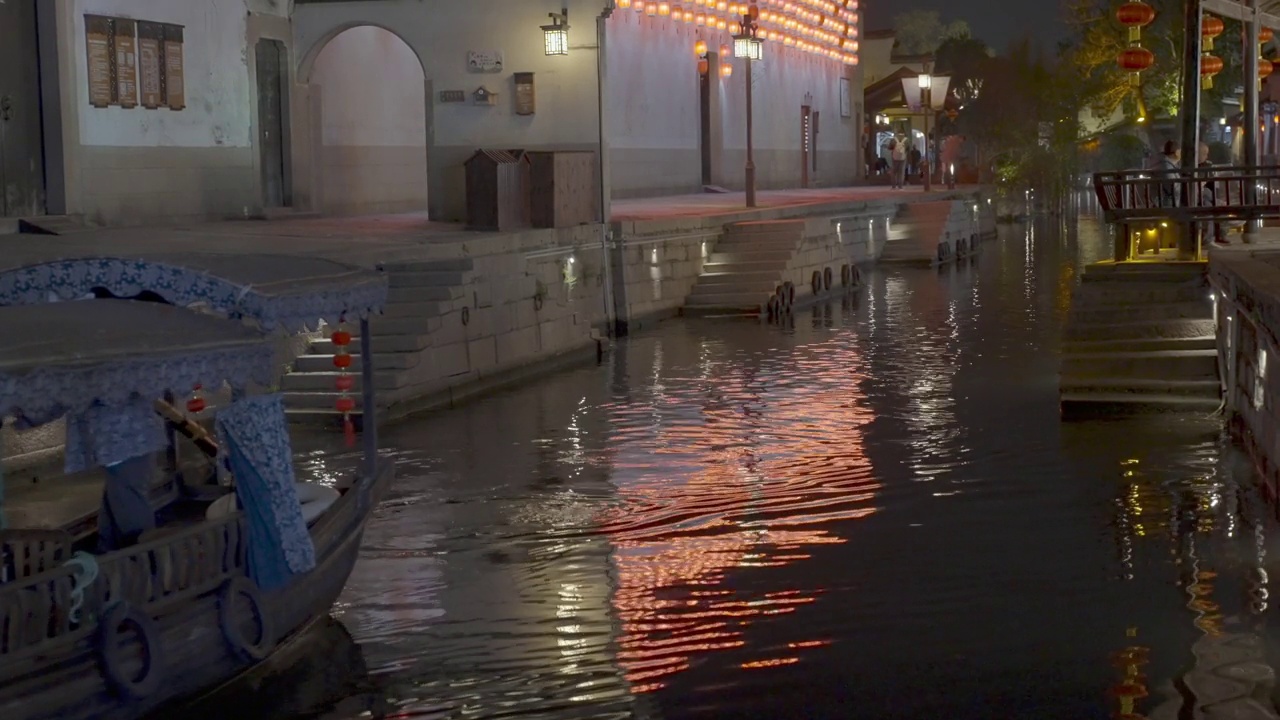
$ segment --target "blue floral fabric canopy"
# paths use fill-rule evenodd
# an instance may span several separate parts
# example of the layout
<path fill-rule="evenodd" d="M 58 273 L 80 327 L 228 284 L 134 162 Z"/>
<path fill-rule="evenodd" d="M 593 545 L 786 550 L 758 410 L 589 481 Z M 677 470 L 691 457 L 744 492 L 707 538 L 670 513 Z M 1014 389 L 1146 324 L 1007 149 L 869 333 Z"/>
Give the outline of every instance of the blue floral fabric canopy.
<path fill-rule="evenodd" d="M 93 257 L 71 258 L 0 270 L 0 306 L 31 305 L 77 298 L 102 289 L 117 297 L 134 297 L 150 291 L 172 305 L 200 308 L 223 317 L 253 321 L 265 329 L 299 332 L 317 328 L 321 320 L 333 325 L 343 318 L 354 321 L 381 313 L 387 304 L 388 282 L 384 273 L 322 259 L 280 255 L 253 255 L 185 254 L 179 255 L 149 255 L 144 258 Z"/>
<path fill-rule="evenodd" d="M 245 324 L 161 303 L 120 300 L 100 300 L 50 303 L 0 308 L 0 388 L 0 417 L 18 415 L 29 424 L 47 423 L 68 412 L 81 412 L 93 405 L 123 406 L 137 397 L 148 399 L 161 398 L 167 390 L 183 396 L 196 386 L 219 387 L 225 382 L 238 389 L 273 384 L 282 368 L 277 368 L 272 338 Z"/>

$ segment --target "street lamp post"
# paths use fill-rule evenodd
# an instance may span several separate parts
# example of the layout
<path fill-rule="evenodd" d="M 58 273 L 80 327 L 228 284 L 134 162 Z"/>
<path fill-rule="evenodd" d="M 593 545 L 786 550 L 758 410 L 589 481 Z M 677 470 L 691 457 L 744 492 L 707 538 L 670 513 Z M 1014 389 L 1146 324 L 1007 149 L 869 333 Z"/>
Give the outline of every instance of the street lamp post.
<path fill-rule="evenodd" d="M 929 118 L 932 106 L 931 98 L 932 78 L 926 66 L 925 71 L 919 75 L 918 80 L 921 93 L 921 102 L 924 119 L 924 151 L 922 155 L 924 162 L 924 175 L 923 188 L 924 192 L 931 192 L 931 174 L 932 154 L 929 142 L 930 137 Z"/>
<path fill-rule="evenodd" d="M 746 104 L 746 141 L 745 194 L 747 207 L 756 207 L 756 188 L 755 167 L 753 153 L 753 83 L 752 68 L 753 62 L 763 58 L 763 41 L 758 38 L 758 7 L 753 3 L 743 15 L 740 33 L 734 36 L 734 57 L 745 60 Z"/>

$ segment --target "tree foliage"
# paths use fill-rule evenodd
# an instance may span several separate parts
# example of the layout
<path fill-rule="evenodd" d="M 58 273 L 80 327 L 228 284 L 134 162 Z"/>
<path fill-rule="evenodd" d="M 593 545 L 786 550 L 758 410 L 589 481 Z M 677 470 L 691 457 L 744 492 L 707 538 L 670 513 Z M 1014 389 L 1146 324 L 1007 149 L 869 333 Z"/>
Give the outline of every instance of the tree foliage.
<path fill-rule="evenodd" d="M 975 38 L 966 38 L 952 37 L 944 41 L 936 50 L 934 72 L 939 75 L 946 75 L 950 77 L 950 93 L 955 96 L 957 109 L 965 109 L 979 98 L 988 72 L 992 63 L 993 54 L 984 42 Z"/>
<path fill-rule="evenodd" d="M 1107 117 L 1122 105 L 1134 115 L 1156 117 L 1176 116 L 1180 104 L 1184 49 L 1183 0 L 1147 0 L 1156 12 L 1156 20 L 1142 31 L 1142 45 L 1153 53 L 1156 64 L 1141 74 L 1136 88 L 1131 82 L 1131 74 L 1118 67 L 1117 57 L 1128 44 L 1127 30 L 1115 18 L 1115 3 L 1108 0 L 1066 0 L 1071 35 L 1062 49 L 1062 59 L 1075 75 L 1081 107 L 1091 109 L 1097 117 Z M 1202 107 L 1217 109 L 1224 97 L 1240 84 L 1243 53 L 1241 23 L 1224 18 L 1226 29 L 1216 42 L 1212 53 L 1224 60 L 1224 71 L 1215 78 L 1214 88 L 1202 90 Z"/>
<path fill-rule="evenodd" d="M 939 13 L 935 11 L 914 10 L 895 16 L 893 26 L 895 31 L 898 50 L 905 54 L 925 54 L 932 53 L 947 40 L 953 38 L 968 38 L 972 36 L 968 24 L 962 20 L 956 20 L 948 23 L 942 21 Z"/>

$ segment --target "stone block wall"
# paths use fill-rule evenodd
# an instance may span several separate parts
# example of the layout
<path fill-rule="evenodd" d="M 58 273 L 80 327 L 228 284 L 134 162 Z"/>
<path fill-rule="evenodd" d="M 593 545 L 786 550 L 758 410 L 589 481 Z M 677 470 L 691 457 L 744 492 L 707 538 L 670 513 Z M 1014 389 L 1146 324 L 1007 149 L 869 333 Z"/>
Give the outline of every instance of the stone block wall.
<path fill-rule="evenodd" d="M 842 216 L 827 216 L 808 218 L 805 222 L 803 237 L 796 252 L 788 263 L 783 279 L 794 283 L 798 299 L 814 296 L 813 276 L 815 272 L 824 277 L 827 269 L 831 270 L 831 286 L 820 289 L 819 294 L 829 291 L 838 291 L 842 286 L 842 268 L 846 265 L 857 267 L 874 263 L 887 240 L 888 223 L 896 212 L 896 206 L 886 205 L 882 207 L 872 207 L 861 213 Z"/>

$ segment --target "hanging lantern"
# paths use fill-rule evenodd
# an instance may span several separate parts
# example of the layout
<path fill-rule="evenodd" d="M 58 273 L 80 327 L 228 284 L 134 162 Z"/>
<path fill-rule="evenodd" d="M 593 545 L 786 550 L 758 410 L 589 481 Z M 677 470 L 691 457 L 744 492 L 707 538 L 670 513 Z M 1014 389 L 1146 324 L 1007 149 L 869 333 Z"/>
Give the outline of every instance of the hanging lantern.
<path fill-rule="evenodd" d="M 349 372 L 352 364 L 352 358 L 349 351 L 349 346 L 352 340 L 351 334 L 345 328 L 345 317 L 339 319 L 338 327 L 332 333 L 330 338 L 335 350 L 333 363 L 338 372 L 334 388 L 340 393 L 334 407 L 342 416 L 344 434 L 349 447 L 355 444 L 354 424 L 350 415 L 355 408 L 355 402 L 350 394 L 354 387 L 354 379 Z"/>
<path fill-rule="evenodd" d="M 1202 87 L 1210 90 L 1213 86 L 1213 77 L 1224 69 L 1224 62 L 1219 58 L 1212 55 L 1206 54 L 1201 56 L 1201 66 L 1200 70 L 1202 81 Z"/>
<path fill-rule="evenodd" d="M 1224 22 L 1218 17 L 1211 15 L 1205 15 L 1202 22 L 1202 31 L 1203 51 L 1209 51 L 1213 50 L 1215 38 L 1221 35 L 1225 28 Z"/>
<path fill-rule="evenodd" d="M 1258 74 L 1259 82 L 1263 81 L 1273 73 L 1274 69 L 1274 65 L 1270 60 L 1263 58 L 1259 58 L 1258 63 Z"/>
<path fill-rule="evenodd" d="M 1153 22 L 1156 16 L 1155 10 L 1144 2 L 1133 0 L 1122 5 L 1117 11 L 1116 16 L 1117 20 L 1129 30 L 1129 41 L 1134 44 L 1141 40 L 1141 29 Z"/>
<path fill-rule="evenodd" d="M 1118 66 L 1131 74 L 1131 83 L 1136 86 L 1140 81 L 1140 73 L 1150 68 L 1154 63 L 1154 55 L 1151 51 L 1139 46 L 1131 46 L 1124 49 L 1118 57 Z"/>
<path fill-rule="evenodd" d="M 1261 45 L 1265 45 L 1271 41 L 1274 37 L 1274 33 L 1272 29 L 1267 27 L 1261 27 L 1259 34 L 1259 42 Z"/>
<path fill-rule="evenodd" d="M 695 56 L 700 58 L 706 55 L 708 51 L 708 46 L 705 40 L 698 40 L 695 44 L 694 50 L 695 52 Z"/>
<path fill-rule="evenodd" d="M 195 415 L 204 411 L 207 406 L 203 394 L 201 385 L 195 385 L 191 396 L 186 403 L 187 410 L 189 414 Z"/>

